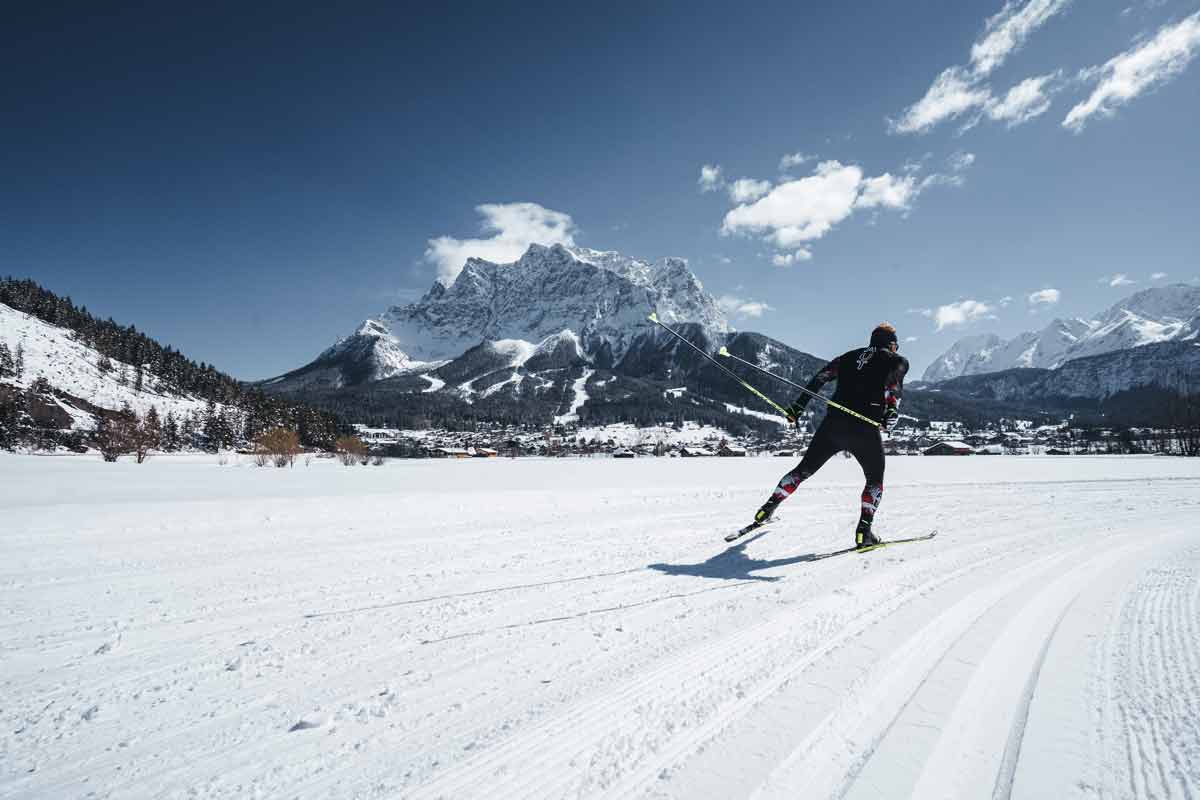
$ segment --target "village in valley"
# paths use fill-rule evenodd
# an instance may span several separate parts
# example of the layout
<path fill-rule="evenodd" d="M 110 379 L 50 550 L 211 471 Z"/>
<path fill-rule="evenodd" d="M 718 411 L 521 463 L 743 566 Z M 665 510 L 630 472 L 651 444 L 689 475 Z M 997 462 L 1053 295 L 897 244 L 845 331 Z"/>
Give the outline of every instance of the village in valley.
<path fill-rule="evenodd" d="M 690 421 L 651 426 L 622 423 L 599 426 L 558 425 L 537 429 L 482 423 L 469 432 L 442 429 L 412 430 L 355 425 L 356 435 L 374 452 L 398 458 L 591 457 L 631 458 L 646 457 L 737 457 L 760 456 L 798 457 L 803 455 L 815 427 L 808 421 L 798 429 L 782 426 L 779 435 L 772 438 L 755 435 L 736 437 L 719 428 Z M 1074 427 L 1069 419 L 1056 424 L 1037 424 L 1031 420 L 1003 419 L 978 429 L 954 421 L 932 421 L 920 424 L 903 417 L 897 427 L 884 435 L 885 453 L 895 456 L 980 455 L 1085 455 L 1171 452 L 1171 436 L 1155 429 L 1115 429 Z"/>

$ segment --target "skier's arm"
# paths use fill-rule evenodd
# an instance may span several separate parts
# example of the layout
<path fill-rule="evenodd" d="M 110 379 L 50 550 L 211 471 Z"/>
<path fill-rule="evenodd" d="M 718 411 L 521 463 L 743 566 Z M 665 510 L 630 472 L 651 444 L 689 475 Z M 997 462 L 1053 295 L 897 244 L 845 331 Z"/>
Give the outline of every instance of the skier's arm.
<path fill-rule="evenodd" d="M 826 384 L 837 379 L 838 371 L 838 360 L 835 359 L 827 364 L 813 376 L 806 386 L 805 391 L 793 401 L 792 405 L 788 407 L 789 421 L 794 422 L 801 416 L 812 396 L 817 393 Z"/>
<path fill-rule="evenodd" d="M 883 397 L 883 418 L 882 423 L 885 430 L 891 426 L 899 417 L 899 408 L 903 390 L 903 381 L 909 367 L 908 361 L 901 357 L 896 365 L 889 373 L 886 379 Z"/>

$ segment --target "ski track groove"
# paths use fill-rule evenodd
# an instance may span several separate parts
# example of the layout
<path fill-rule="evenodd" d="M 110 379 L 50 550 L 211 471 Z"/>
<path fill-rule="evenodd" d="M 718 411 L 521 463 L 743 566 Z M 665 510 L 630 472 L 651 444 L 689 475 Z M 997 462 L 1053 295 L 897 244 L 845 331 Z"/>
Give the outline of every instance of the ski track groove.
<path fill-rule="evenodd" d="M 498 747 L 413 791 L 413 798 L 453 798 L 467 795 L 475 787 L 488 784 L 491 796 L 532 798 L 574 796 L 580 793 L 564 785 L 579 780 L 573 773 L 553 775 L 530 767 L 534 764 L 575 763 L 573 757 L 581 754 L 597 733 L 605 738 L 628 710 L 657 705 L 682 704 L 689 691 L 679 684 L 678 675 L 706 675 L 715 670 L 727 669 L 730 674 L 739 674 L 738 664 L 730 665 L 731 656 L 739 663 L 757 663 L 770 640 L 761 636 L 765 629 L 794 626 L 795 611 L 788 610 L 749 629 L 715 641 L 663 663 L 633 682 L 606 696 L 579 706 Z M 878 607 L 860 613 L 795 665 L 767 681 L 756 690 L 750 705 L 765 697 L 821 655 L 876 622 Z M 891 609 L 943 583 L 973 571 L 1000 557 L 994 555 L 927 581 L 892 598 L 882 607 Z M 707 728 L 671 750 L 690 752 L 694 744 L 713 735 Z M 522 771 L 501 785 L 502 767 L 508 762 L 523 764 Z M 618 795 L 627 790 L 625 780 L 617 786 L 607 785 L 592 788 Z M 644 771 L 656 773 L 665 759 L 659 757 Z M 728 712 L 713 723 L 716 731 L 722 727 Z M 746 704 L 738 703 L 733 711 L 739 714 Z M 824 598 L 836 599 L 831 593 Z M 787 617 L 781 625 L 780 616 Z"/>

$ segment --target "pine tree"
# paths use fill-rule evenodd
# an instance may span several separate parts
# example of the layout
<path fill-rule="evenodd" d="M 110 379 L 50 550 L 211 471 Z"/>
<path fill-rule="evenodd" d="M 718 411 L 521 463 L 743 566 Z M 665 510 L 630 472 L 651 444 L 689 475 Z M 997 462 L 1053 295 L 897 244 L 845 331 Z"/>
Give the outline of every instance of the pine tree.
<path fill-rule="evenodd" d="M 23 375 L 25 364 L 23 344 L 24 343 L 18 342 L 15 355 L 15 372 L 17 380 L 21 380 Z"/>
<path fill-rule="evenodd" d="M 15 361 L 6 343 L 0 341 L 0 378 L 16 375 Z"/>

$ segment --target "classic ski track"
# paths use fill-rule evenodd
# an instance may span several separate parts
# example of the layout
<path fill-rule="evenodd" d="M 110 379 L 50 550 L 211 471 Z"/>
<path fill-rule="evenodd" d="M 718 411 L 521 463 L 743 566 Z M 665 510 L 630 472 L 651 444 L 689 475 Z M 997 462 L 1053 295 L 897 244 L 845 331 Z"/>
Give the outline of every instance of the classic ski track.
<path fill-rule="evenodd" d="M 1200 672 L 1197 668 L 1197 643 L 1200 637 L 1200 550 L 1193 545 L 1186 559 L 1153 566 L 1137 582 L 1139 589 L 1122 605 L 1115 637 L 1116 677 L 1121 689 L 1112 700 L 1120 723 L 1124 736 L 1116 740 L 1128 767 L 1126 787 L 1113 787 L 1117 794 L 1127 790 L 1132 797 L 1200 797 L 1200 751 L 1180 752 L 1180 729 L 1190 728 L 1191 736 L 1183 741 L 1200 742 Z M 1162 759 L 1152 757 L 1151 752 L 1169 755 L 1170 771 Z"/>
<path fill-rule="evenodd" d="M 789 630 L 800 625 L 796 612 L 790 609 L 739 633 L 717 639 L 669 659 L 619 689 L 569 708 L 536 728 L 499 745 L 411 792 L 414 798 L 462 797 L 486 785 L 490 797 L 561 797 L 576 794 L 568 786 L 579 781 L 579 775 L 548 772 L 535 766 L 570 762 L 592 749 L 594 740 L 607 738 L 621 718 L 643 705 L 677 705 L 693 693 L 685 681 L 681 687 L 679 676 L 703 675 L 718 669 L 733 674 L 746 671 L 737 665 L 759 663 L 763 651 L 771 649 L 774 637 L 762 635 L 775 629 Z M 731 709 L 716 712 L 711 724 L 707 723 L 694 739 L 701 742 L 748 706 L 766 696 L 812 662 L 876 622 L 879 616 L 941 585 L 1003 557 L 1001 553 L 980 559 L 931 579 L 851 618 L 811 652 L 757 686 L 748 703 L 739 702 Z M 509 762 L 523 765 L 518 774 L 505 773 L 502 767 Z M 812 600 L 814 606 L 835 598 L 831 593 Z M 656 774 L 663 760 L 655 757 L 653 766 L 644 769 Z M 607 786 L 591 786 L 591 790 L 602 789 L 619 794 L 620 790 Z M 691 750 L 693 737 L 682 749 Z"/>
<path fill-rule="evenodd" d="M 1036 545 L 1039 536 L 1038 532 L 1028 532 L 1009 540 L 1009 547 L 998 552 L 988 552 L 995 549 L 994 543 L 986 541 L 960 547 L 959 552 L 981 551 L 983 555 L 961 568 L 958 572 L 966 573 L 992 562 L 1013 555 L 1013 546 L 1020 542 L 1030 542 Z M 616 707 L 615 717 L 623 713 L 623 707 L 619 701 L 606 701 L 603 696 L 595 700 L 583 699 L 572 701 L 571 705 L 551 712 L 551 718 L 536 723 L 539 728 L 529 730 L 528 735 L 536 734 L 542 727 L 554 724 L 555 716 L 566 717 L 580 704 L 586 704 Z M 235 743 L 221 752 L 235 751 L 237 764 L 253 764 L 258 754 L 270 751 L 274 746 L 273 740 L 252 745 L 248 747 Z M 343 770 L 337 768 L 323 773 L 314 781 L 305 782 L 305 789 L 317 795 L 322 791 L 332 791 L 333 785 L 341 782 Z M 682 667 L 671 665 L 674 661 L 689 656 L 685 650 L 652 668 L 652 673 L 642 673 L 640 680 L 652 686 L 659 673 L 670 675 Z M 339 793 L 347 792 L 353 797 L 365 792 L 364 783 L 379 784 L 385 776 L 377 775 L 367 780 L 355 783 L 352 787 L 338 786 Z M 719 660 L 723 662 L 728 660 L 727 656 L 721 655 L 730 645 L 729 638 L 713 640 L 704 646 L 704 651 L 718 653 Z M 497 748 L 524 747 L 519 744 L 525 734 L 518 733 L 511 739 L 503 741 L 483 752 L 477 758 L 486 757 Z M 356 667 L 356 671 L 367 671 L 368 665 L 389 660 L 395 656 L 395 652 L 361 663 Z M 338 706 L 362 697 L 360 692 L 345 695 L 327 704 Z M 178 771 L 183 767 L 172 767 L 150 776 L 144 775 L 139 777 L 143 780 L 149 777 L 161 778 Z M 227 778 L 240 770 L 223 759 L 219 759 L 224 763 L 223 773 Z M 412 797 L 423 797 L 426 790 L 424 785 L 412 788 Z M 775 617 L 762 623 L 755 628 L 771 624 L 784 614 L 791 614 L 795 612 L 781 612 Z M 926 584 L 909 592 L 914 597 L 929 589 Z M 420 733 L 424 725 L 405 732 L 406 738 Z M 949 579 L 943 574 L 928 584 L 939 584 Z M 579 726 L 569 721 L 563 726 L 570 730 L 578 730 Z M 607 730 L 608 726 L 592 725 L 586 727 Z M 745 638 L 754 638 L 744 632 L 736 635 Z M 540 746 L 536 743 L 527 747 L 536 750 Z M 512 794 L 513 797 L 535 796 L 524 794 Z M 822 598 L 810 598 L 808 602 L 817 602 Z M 554 797 L 559 796 L 552 792 L 545 796 Z M 565 737 L 557 736 L 556 741 L 563 741 Z M 743 648 L 736 651 L 744 657 Z M 410 797 L 406 788 L 404 796 Z M 457 770 L 459 765 L 448 768 Z M 695 674 L 689 670 L 683 674 Z"/>
<path fill-rule="evenodd" d="M 805 797 L 843 798 L 911 702 L 952 651 L 986 614 L 1088 547 L 1079 544 L 1072 549 L 1055 551 L 1018 565 L 957 601 L 908 639 L 884 661 L 873 666 L 869 675 L 861 679 L 863 686 L 851 685 L 842 703 L 828 714 L 781 763 L 776 766 L 755 790 L 753 798 L 791 797 L 795 786 L 805 786 Z"/>

